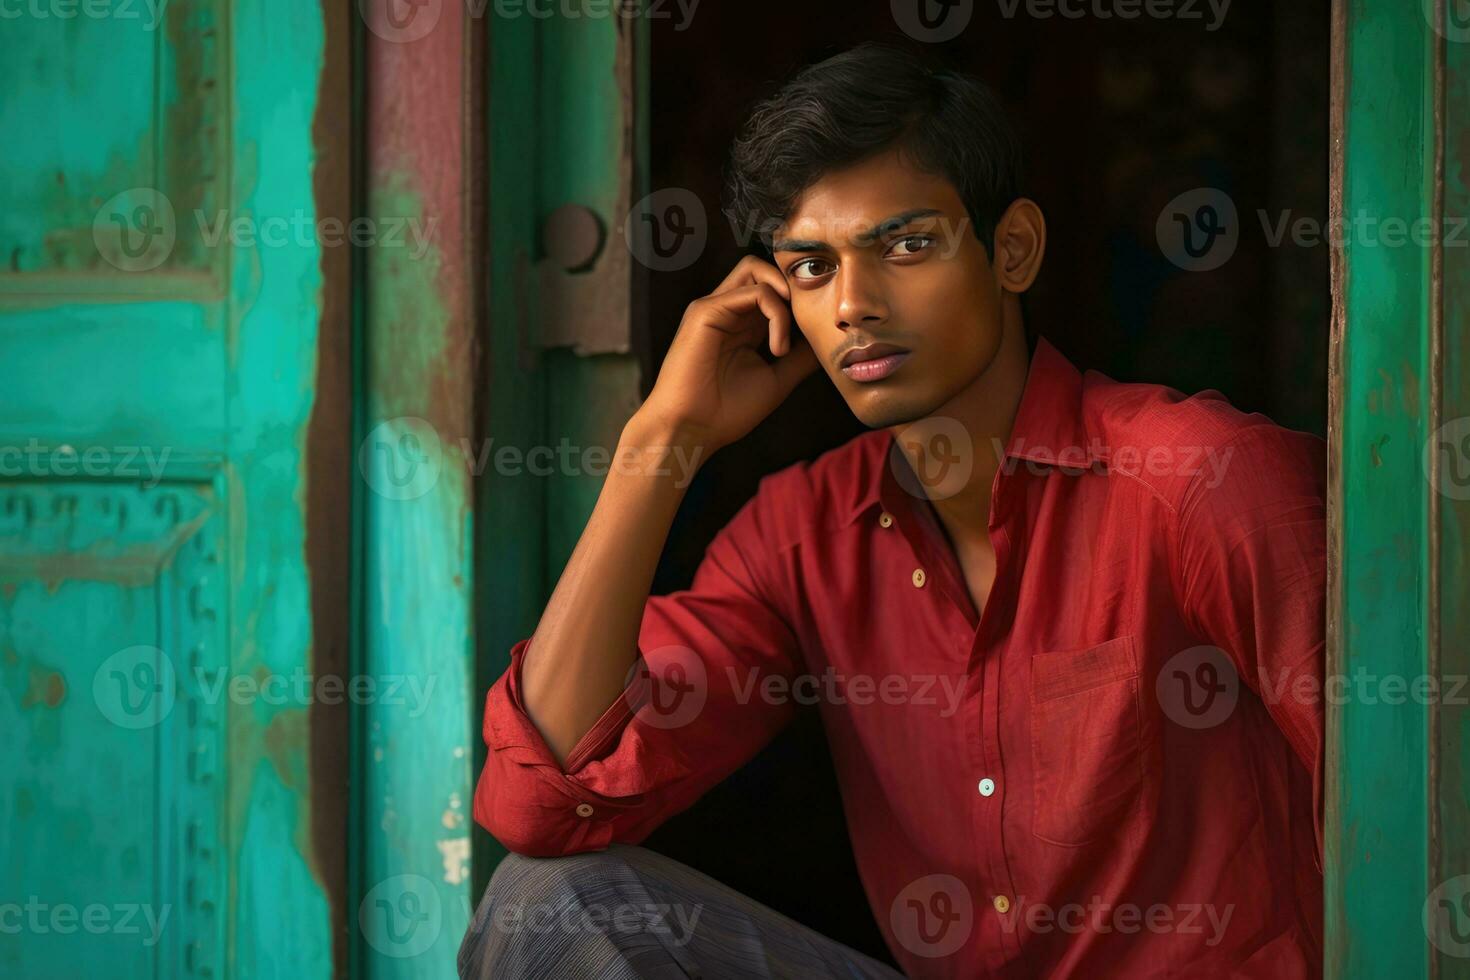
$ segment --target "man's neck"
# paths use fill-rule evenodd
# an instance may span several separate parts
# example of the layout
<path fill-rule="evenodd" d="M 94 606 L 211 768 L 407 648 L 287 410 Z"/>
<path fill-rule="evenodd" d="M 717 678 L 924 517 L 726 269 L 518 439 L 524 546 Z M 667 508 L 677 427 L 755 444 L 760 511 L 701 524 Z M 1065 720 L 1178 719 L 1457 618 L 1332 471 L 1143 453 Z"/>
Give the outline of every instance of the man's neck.
<path fill-rule="evenodd" d="M 973 462 L 968 480 L 959 488 L 945 487 L 944 494 L 931 495 L 930 501 L 955 548 L 989 548 L 988 525 L 993 481 L 1010 437 L 1028 374 L 1031 354 L 1019 318 L 1005 325 L 1001 345 L 989 366 L 953 398 L 930 416 L 957 420 L 969 435 L 969 451 Z M 921 444 L 902 437 L 917 422 L 893 429 L 899 445 L 915 472 L 919 472 Z"/>

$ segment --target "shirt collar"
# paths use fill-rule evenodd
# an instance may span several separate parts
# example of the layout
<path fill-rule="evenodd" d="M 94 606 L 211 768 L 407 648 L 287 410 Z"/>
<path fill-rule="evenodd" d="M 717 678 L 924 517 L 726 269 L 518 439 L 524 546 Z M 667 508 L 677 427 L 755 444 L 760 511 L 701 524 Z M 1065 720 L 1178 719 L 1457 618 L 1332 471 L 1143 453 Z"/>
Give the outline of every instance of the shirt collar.
<path fill-rule="evenodd" d="M 1044 338 L 1039 338 L 1031 358 L 1021 399 L 1007 444 L 1006 457 L 1071 468 L 1083 469 L 1091 467 L 1101 459 L 1096 441 L 1089 438 L 1082 412 L 1082 375 L 1074 365 Z M 885 501 L 899 500 L 906 494 L 893 471 L 895 466 L 908 466 L 907 461 L 899 453 L 891 432 L 874 433 L 881 447 L 877 478 L 870 480 L 847 516 L 849 523 L 868 509 Z M 990 447 L 975 446 L 974 452 L 990 451 Z M 1004 467 L 1002 473 L 1017 471 Z"/>

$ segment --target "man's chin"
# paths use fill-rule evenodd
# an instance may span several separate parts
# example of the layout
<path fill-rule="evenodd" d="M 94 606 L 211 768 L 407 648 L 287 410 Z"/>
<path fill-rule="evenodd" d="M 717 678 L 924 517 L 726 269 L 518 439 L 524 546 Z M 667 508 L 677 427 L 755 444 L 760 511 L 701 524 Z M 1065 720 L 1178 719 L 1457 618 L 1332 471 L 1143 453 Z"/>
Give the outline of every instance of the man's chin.
<path fill-rule="evenodd" d="M 860 422 L 871 429 L 883 429 L 915 422 L 928 416 L 938 409 L 938 404 L 931 404 L 929 400 L 899 397 L 895 394 L 889 397 L 863 399 L 856 405 L 850 399 L 847 404 Z"/>

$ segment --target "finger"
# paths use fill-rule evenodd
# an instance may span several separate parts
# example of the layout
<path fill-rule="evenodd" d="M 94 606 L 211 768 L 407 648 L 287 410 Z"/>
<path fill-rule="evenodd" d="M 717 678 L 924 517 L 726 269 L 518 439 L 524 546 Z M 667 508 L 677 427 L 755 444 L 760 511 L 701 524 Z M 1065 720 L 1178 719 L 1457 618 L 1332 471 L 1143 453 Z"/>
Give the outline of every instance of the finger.
<path fill-rule="evenodd" d="M 789 354 L 776 360 L 771 366 L 776 377 L 779 391 L 783 400 L 799 383 L 818 369 L 819 363 L 815 353 L 803 338 L 797 338 Z"/>
<path fill-rule="evenodd" d="M 753 256 L 747 256 L 738 262 L 716 290 L 715 294 L 746 286 L 764 283 L 772 287 L 776 292 L 789 301 L 790 295 L 790 287 L 781 271 L 771 263 Z"/>
<path fill-rule="evenodd" d="M 768 321 L 764 333 L 772 353 L 778 357 L 783 355 L 789 350 L 792 331 L 792 313 L 785 300 L 765 283 L 738 288 L 706 298 L 710 313 L 709 324 L 724 333 L 741 333 L 752 332 L 757 329 L 748 316 L 757 312 Z"/>
<path fill-rule="evenodd" d="M 792 313 L 785 300 L 767 286 L 755 287 L 760 290 L 758 302 L 761 310 L 769 321 L 768 334 L 768 344 L 772 354 L 778 358 L 785 356 L 791 349 L 791 338 L 793 330 Z"/>

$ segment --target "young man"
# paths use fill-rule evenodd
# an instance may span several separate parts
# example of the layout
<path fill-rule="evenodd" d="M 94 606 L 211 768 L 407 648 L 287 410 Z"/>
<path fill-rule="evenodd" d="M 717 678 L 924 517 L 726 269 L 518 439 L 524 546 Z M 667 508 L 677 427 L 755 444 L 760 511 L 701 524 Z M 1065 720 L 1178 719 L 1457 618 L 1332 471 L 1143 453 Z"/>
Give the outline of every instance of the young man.
<path fill-rule="evenodd" d="M 463 976 L 892 976 L 892 971 L 635 844 L 752 756 L 790 717 L 798 691 L 818 693 L 865 891 L 890 949 L 910 976 L 1308 977 L 1320 975 L 1322 715 L 1319 701 L 1324 645 L 1324 448 L 1320 440 L 1234 409 L 1213 390 L 1196 395 L 1079 372 L 1043 339 L 1029 343 L 1020 301 L 1041 267 L 1047 231 L 1037 205 L 1018 194 L 1018 142 L 984 87 L 893 50 L 864 46 L 807 69 L 756 111 L 734 147 L 729 209 L 738 226 L 763 229 L 773 261 L 743 259 L 713 293 L 690 304 L 650 396 L 621 433 L 624 459 L 702 458 L 748 433 L 808 374 L 823 369 L 870 432 L 816 460 L 772 475 L 710 546 L 689 590 L 650 598 L 650 580 L 683 491 L 671 466 L 615 466 L 538 626 L 488 696 L 484 730 L 490 753 L 476 791 L 474 816 L 514 853 L 496 872 L 460 953 Z M 771 814 L 799 835 L 799 815 Z"/>

